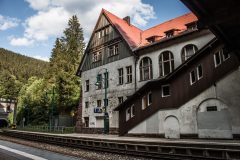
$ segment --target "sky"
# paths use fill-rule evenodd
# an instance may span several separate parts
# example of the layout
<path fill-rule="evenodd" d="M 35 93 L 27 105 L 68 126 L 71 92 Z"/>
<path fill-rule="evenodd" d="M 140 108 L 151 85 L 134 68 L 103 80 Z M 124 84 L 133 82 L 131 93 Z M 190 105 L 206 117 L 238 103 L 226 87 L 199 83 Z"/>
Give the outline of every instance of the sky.
<path fill-rule="evenodd" d="M 0 47 L 31 57 L 43 60 L 48 61 L 55 41 L 57 37 L 61 37 L 63 35 L 63 31 L 67 26 L 67 22 L 72 15 L 77 15 L 84 32 L 85 43 L 87 43 L 95 25 L 102 8 L 103 8 L 122 18 L 126 16 L 131 16 L 131 23 L 143 30 L 154 26 L 163 22 L 187 13 L 190 12 L 179 0 L 0 0 Z"/>

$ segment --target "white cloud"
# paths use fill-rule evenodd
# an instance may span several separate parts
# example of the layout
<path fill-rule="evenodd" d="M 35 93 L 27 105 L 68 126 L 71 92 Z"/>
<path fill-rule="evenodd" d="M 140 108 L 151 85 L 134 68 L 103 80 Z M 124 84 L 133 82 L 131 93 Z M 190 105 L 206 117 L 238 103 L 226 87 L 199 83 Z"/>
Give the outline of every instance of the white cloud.
<path fill-rule="evenodd" d="M 33 44 L 34 41 L 32 40 L 30 40 L 24 37 L 22 38 L 16 38 L 14 37 L 10 39 L 10 44 L 13 46 L 28 46 L 32 44 Z"/>
<path fill-rule="evenodd" d="M 12 28 L 18 26 L 18 25 L 20 21 L 21 20 L 19 20 L 15 18 L 5 17 L 1 15 L 0 16 L 0 30 L 6 30 L 10 28 Z"/>
<path fill-rule="evenodd" d="M 24 0 L 26 1 L 31 5 L 29 6 L 35 10 L 44 10 L 49 7 L 50 1 L 48 0 Z"/>
<path fill-rule="evenodd" d="M 26 0 L 29 4 L 29 6 L 35 10 L 37 10 L 36 14 L 28 18 L 25 22 L 25 31 L 22 39 L 24 38 L 32 42 L 42 42 L 47 40 L 51 37 L 61 36 L 63 32 L 67 25 L 68 20 L 72 15 L 76 14 L 84 31 L 85 39 L 88 40 L 96 22 L 102 8 L 104 8 L 120 17 L 124 17 L 129 15 L 132 19 L 131 18 L 132 23 L 138 26 L 145 26 L 149 20 L 155 18 L 155 14 L 152 6 L 148 4 L 143 3 L 142 0 L 120 0 L 98 0 L 96 3 L 96 0 Z"/>
<path fill-rule="evenodd" d="M 49 62 L 49 57 L 44 57 L 40 55 L 36 55 L 32 57 L 38 59 Z"/>

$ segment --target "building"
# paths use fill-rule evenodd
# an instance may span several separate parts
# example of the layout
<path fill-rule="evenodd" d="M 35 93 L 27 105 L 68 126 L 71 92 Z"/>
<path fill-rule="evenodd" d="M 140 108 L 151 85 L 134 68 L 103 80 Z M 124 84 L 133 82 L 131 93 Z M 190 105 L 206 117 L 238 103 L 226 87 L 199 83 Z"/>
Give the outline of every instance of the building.
<path fill-rule="evenodd" d="M 122 108 L 120 104 L 128 98 L 126 97 L 131 97 L 151 82 L 164 79 L 185 63 L 191 57 L 214 39 L 214 35 L 209 30 L 205 28 L 198 29 L 197 24 L 197 18 L 191 13 L 181 16 L 145 30 L 140 29 L 131 24 L 129 16 L 122 19 L 103 9 L 101 12 L 89 42 L 78 70 L 78 75 L 81 76 L 82 86 L 82 110 L 80 112 L 82 116 L 84 126 L 81 128 L 81 132 L 88 133 L 102 133 L 104 118 L 103 108 L 105 95 L 105 86 L 107 89 L 107 98 L 106 103 L 108 103 L 107 110 L 109 117 L 110 133 L 117 133 L 119 126 L 121 135 L 121 118 L 119 123 L 118 112 L 114 110 L 119 104 L 118 110 Z M 106 82 L 96 86 L 97 79 Z M 132 110 L 128 112 L 133 112 L 133 108 Z M 119 113 L 122 114 L 121 110 Z"/>
<path fill-rule="evenodd" d="M 9 126 L 8 125 L 8 114 L 12 112 L 14 112 L 15 106 L 15 100 L 10 100 L 2 98 L 0 98 L 0 128 L 5 127 Z"/>

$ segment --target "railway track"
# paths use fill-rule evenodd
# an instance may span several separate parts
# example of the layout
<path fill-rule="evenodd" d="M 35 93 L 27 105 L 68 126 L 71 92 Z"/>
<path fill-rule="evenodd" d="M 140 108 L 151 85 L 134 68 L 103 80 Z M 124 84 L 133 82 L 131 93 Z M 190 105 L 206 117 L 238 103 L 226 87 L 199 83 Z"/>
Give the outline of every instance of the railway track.
<path fill-rule="evenodd" d="M 108 152 L 112 153 L 129 155 L 163 160 L 164 159 L 181 160 L 185 159 L 204 160 L 210 159 L 212 160 L 235 159 L 240 159 L 240 144 L 218 143 L 212 143 L 214 144 L 206 143 L 191 143 L 165 142 L 161 143 L 157 142 L 149 142 L 145 141 L 143 142 L 120 140 L 99 139 L 95 138 L 78 137 L 64 136 L 61 135 L 37 133 L 21 131 L 11 130 L 4 130 L 0 134 L 13 137 L 20 138 L 27 140 L 41 142 L 51 144 L 77 148 L 90 149 L 88 150 L 97 151 Z"/>

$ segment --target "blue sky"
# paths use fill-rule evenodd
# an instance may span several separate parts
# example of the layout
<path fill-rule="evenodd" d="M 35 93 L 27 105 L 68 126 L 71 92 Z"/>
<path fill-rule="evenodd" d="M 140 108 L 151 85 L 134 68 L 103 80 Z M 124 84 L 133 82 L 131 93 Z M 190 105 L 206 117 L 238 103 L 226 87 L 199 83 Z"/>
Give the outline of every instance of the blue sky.
<path fill-rule="evenodd" d="M 78 16 L 81 24 L 84 30 L 85 40 L 87 42 L 102 8 L 104 8 L 120 17 L 130 15 L 133 24 L 142 29 L 146 29 L 163 22 L 189 12 L 189 10 L 178 0 L 0 0 L 0 47 L 22 54 L 33 57 L 46 60 L 50 57 L 51 53 L 56 37 L 62 36 L 62 31 L 66 28 L 68 19 L 74 14 Z"/>

